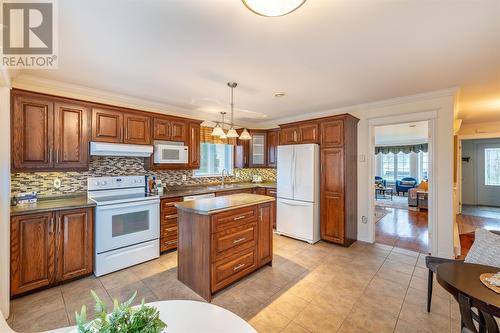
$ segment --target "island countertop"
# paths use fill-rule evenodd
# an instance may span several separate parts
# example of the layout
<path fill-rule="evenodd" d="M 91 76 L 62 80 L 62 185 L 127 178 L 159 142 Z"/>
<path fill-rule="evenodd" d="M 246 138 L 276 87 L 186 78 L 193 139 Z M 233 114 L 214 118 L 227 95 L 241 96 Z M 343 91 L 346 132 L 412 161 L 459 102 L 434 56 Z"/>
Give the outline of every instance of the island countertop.
<path fill-rule="evenodd" d="M 176 203 L 175 206 L 178 209 L 202 215 L 209 215 L 239 208 L 251 206 L 274 201 L 276 200 L 272 197 L 262 195 L 243 193 L 230 195 L 217 197 L 201 199 Z"/>

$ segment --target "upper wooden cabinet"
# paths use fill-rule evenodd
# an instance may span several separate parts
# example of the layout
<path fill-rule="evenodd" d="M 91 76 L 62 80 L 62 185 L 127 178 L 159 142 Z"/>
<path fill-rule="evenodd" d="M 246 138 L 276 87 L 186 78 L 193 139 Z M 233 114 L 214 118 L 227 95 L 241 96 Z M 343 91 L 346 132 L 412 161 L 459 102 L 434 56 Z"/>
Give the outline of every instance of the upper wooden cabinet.
<path fill-rule="evenodd" d="M 279 134 L 280 140 L 280 144 L 283 145 L 297 144 L 299 141 L 299 130 L 298 126 L 293 126 L 287 127 L 289 126 L 285 127 L 281 127 L 280 136 Z"/>
<path fill-rule="evenodd" d="M 251 130 L 250 134 L 252 138 L 249 145 L 249 167 L 266 167 L 267 163 L 267 132 L 263 131 Z"/>
<path fill-rule="evenodd" d="M 318 123 L 304 123 L 306 124 L 299 125 L 298 129 L 299 131 L 299 140 L 298 140 L 300 144 L 317 143 L 319 142 L 319 128 Z"/>
<path fill-rule="evenodd" d="M 188 126 L 189 138 L 189 168 L 200 168 L 200 145 L 201 133 L 200 122 L 191 121 Z"/>
<path fill-rule="evenodd" d="M 267 133 L 267 167 L 274 168 L 277 166 L 277 148 L 279 144 L 279 129 L 275 129 L 273 130 L 269 130 Z"/>
<path fill-rule="evenodd" d="M 124 113 L 124 127 L 125 131 L 123 143 L 130 144 L 146 144 L 146 145 L 151 143 L 151 118 L 148 116 L 141 115 L 133 113 Z"/>
<path fill-rule="evenodd" d="M 165 117 L 155 117 L 153 124 L 153 139 L 155 140 L 174 141 L 185 142 L 187 134 L 188 128 L 186 121 Z"/>
<path fill-rule="evenodd" d="M 87 169 L 89 164 L 88 151 L 90 108 L 84 104 L 66 102 L 35 94 L 20 92 L 13 92 L 12 97 L 12 171 L 21 171 L 64 170 L 72 170 Z"/>
<path fill-rule="evenodd" d="M 11 218 L 11 296 L 21 294 L 26 292 L 80 276 L 91 274 L 93 267 L 93 210 L 88 208 L 17 216 Z"/>
<path fill-rule="evenodd" d="M 344 120 L 328 120 L 321 122 L 321 138 L 320 143 L 322 147 L 331 146 L 343 146 L 344 124 Z"/>
<path fill-rule="evenodd" d="M 92 141 L 108 142 L 115 143 L 119 143 L 123 142 L 123 112 L 117 111 L 117 110 L 98 108 L 92 108 Z"/>
<path fill-rule="evenodd" d="M 55 154 L 54 168 L 87 168 L 89 163 L 89 140 L 90 108 L 83 105 L 55 102 L 55 116 L 54 120 L 55 126 L 54 139 Z"/>

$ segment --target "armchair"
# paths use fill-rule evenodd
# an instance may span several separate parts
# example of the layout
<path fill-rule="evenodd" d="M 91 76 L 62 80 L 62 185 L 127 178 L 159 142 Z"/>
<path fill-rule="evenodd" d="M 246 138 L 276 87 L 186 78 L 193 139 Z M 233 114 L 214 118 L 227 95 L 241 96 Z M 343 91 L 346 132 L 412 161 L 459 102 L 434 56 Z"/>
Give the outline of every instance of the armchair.
<path fill-rule="evenodd" d="M 399 196 L 400 191 L 404 194 L 404 193 L 408 193 L 409 189 L 414 188 L 417 186 L 417 181 L 415 178 L 411 177 L 405 177 L 400 180 L 396 180 L 396 191 Z"/>
<path fill-rule="evenodd" d="M 386 187 L 386 180 L 379 176 L 375 176 L 375 184 L 380 183 L 385 187 Z"/>

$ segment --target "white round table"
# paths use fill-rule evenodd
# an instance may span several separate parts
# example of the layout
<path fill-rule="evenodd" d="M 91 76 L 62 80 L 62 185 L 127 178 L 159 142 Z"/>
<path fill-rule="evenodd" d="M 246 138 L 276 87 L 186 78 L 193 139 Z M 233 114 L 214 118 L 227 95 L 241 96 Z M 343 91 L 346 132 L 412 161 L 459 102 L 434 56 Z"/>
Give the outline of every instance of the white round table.
<path fill-rule="evenodd" d="M 183 332 L 181 333 L 208 332 L 229 332 L 234 333 L 238 332 L 247 333 L 255 333 L 256 331 L 244 320 L 235 314 L 223 308 L 213 304 L 198 301 L 178 300 L 173 300 L 169 301 L 163 301 L 147 303 L 147 305 L 156 307 L 160 313 L 160 319 L 167 323 L 167 328 L 163 331 L 166 333 Z M 76 332 L 75 327 L 67 327 L 46 332 L 55 333 Z"/>

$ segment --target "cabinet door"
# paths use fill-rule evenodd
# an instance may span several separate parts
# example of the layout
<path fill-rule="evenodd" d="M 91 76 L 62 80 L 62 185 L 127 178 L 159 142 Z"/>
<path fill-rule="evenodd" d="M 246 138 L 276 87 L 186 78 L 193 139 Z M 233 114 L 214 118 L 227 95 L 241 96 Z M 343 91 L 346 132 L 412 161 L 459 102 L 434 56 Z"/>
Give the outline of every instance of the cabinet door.
<path fill-rule="evenodd" d="M 171 121 L 166 118 L 161 118 L 155 117 L 153 123 L 153 139 L 156 140 L 170 140 L 170 122 Z"/>
<path fill-rule="evenodd" d="M 344 200 L 342 194 L 323 193 L 321 197 L 320 208 L 321 206 L 321 238 L 330 241 L 342 244 L 344 243 L 345 224 L 344 219 Z"/>
<path fill-rule="evenodd" d="M 249 141 L 247 140 L 241 140 L 237 139 L 237 144 L 234 149 L 235 149 L 234 167 L 237 168 L 247 168 L 249 165 Z"/>
<path fill-rule="evenodd" d="M 133 144 L 150 144 L 150 129 L 151 117 L 145 116 L 135 114 L 125 113 L 124 116 L 124 129 L 125 127 L 124 143 Z"/>
<path fill-rule="evenodd" d="M 53 167 L 53 104 L 51 100 L 43 98 L 26 95 L 13 95 L 12 126 L 12 167 L 13 171 L 20 170 L 41 170 Z"/>
<path fill-rule="evenodd" d="M 267 137 L 265 132 L 256 132 L 252 131 L 251 134 L 252 138 L 250 141 L 250 153 L 249 151 L 250 158 L 249 167 L 266 167 L 267 153 Z"/>
<path fill-rule="evenodd" d="M 321 143 L 322 147 L 333 146 L 339 146 L 343 145 L 343 120 L 332 120 L 330 121 L 326 121 L 321 123 Z"/>
<path fill-rule="evenodd" d="M 344 193 L 344 150 L 341 148 L 325 148 L 321 150 L 321 191 L 333 192 L 334 193 Z"/>
<path fill-rule="evenodd" d="M 318 137 L 319 127 L 317 123 L 311 123 L 313 124 L 308 124 L 300 125 L 299 128 L 299 136 L 300 140 L 299 140 L 301 144 L 314 143 L 318 143 L 319 139 Z"/>
<path fill-rule="evenodd" d="M 11 223 L 11 295 L 15 295 L 49 285 L 55 282 L 55 237 L 54 233 L 55 224 L 52 212 L 42 214 L 35 214 L 12 217 Z"/>
<path fill-rule="evenodd" d="M 84 169 L 88 168 L 89 162 L 89 129 L 90 109 L 83 105 L 62 103 L 55 103 L 54 123 L 55 131 L 54 142 L 55 156 L 54 167 L 63 169 L 66 168 L 73 168 Z"/>
<path fill-rule="evenodd" d="M 57 213 L 56 241 L 57 255 L 57 280 L 62 281 L 89 274 L 93 271 L 93 218 L 92 209 L 76 209 L 72 210 L 62 211 Z"/>
<path fill-rule="evenodd" d="M 190 122 L 189 125 L 189 167 L 194 168 L 199 168 L 200 164 L 200 123 Z"/>
<path fill-rule="evenodd" d="M 123 143 L 123 112 L 114 110 L 97 108 L 93 108 L 92 113 L 92 141 L 119 143 Z"/>
<path fill-rule="evenodd" d="M 298 127 L 294 126 L 292 127 L 287 127 L 281 128 L 280 135 L 280 144 L 283 145 L 295 144 L 298 143 Z"/>
<path fill-rule="evenodd" d="M 170 125 L 170 140 L 173 141 L 185 142 L 186 141 L 186 137 L 187 129 L 186 122 L 181 120 L 171 120 Z"/>
<path fill-rule="evenodd" d="M 272 261 L 273 237 L 273 208 L 271 203 L 267 203 L 265 204 L 259 205 L 259 224 L 258 253 L 258 257 L 260 265 L 262 265 L 271 261 Z"/>
<path fill-rule="evenodd" d="M 279 131 L 275 130 L 267 132 L 267 167 L 271 167 L 275 168 L 277 165 L 277 148 L 279 144 Z"/>
<path fill-rule="evenodd" d="M 276 201 L 274 201 L 270 204 L 272 204 L 273 216 L 273 228 L 276 229 L 276 207 L 277 209 Z M 266 195 L 276 198 L 277 194 L 276 189 L 268 188 L 266 190 Z"/>

